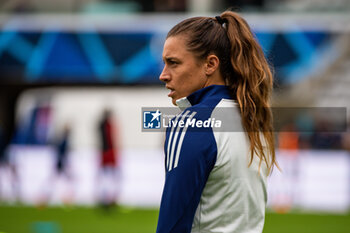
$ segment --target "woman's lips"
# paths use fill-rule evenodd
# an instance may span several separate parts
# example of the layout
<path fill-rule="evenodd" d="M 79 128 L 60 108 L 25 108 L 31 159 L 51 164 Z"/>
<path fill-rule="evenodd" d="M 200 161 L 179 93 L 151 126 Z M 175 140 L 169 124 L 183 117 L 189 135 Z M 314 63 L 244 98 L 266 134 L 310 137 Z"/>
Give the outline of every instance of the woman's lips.
<path fill-rule="evenodd" d="M 168 93 L 168 97 L 172 97 L 174 95 L 175 91 L 174 89 L 170 87 L 165 87 L 170 90 L 169 95 Z"/>
<path fill-rule="evenodd" d="M 174 90 L 170 90 L 169 95 L 168 93 L 168 97 L 172 97 L 174 95 L 175 91 Z"/>

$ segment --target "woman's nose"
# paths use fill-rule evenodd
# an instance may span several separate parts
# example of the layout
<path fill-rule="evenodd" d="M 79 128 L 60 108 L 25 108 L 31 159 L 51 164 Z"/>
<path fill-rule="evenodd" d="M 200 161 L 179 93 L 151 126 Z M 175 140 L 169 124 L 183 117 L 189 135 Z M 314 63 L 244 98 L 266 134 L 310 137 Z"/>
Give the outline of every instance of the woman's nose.
<path fill-rule="evenodd" d="M 159 77 L 159 80 L 164 82 L 168 82 L 170 79 L 170 75 L 165 71 L 165 67 Z"/>

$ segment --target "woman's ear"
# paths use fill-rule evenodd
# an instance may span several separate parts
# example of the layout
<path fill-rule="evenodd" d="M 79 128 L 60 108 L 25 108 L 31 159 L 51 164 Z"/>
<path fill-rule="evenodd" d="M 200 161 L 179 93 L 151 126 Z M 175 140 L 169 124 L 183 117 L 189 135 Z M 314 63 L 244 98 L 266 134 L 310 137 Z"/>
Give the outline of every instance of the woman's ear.
<path fill-rule="evenodd" d="M 208 55 L 206 62 L 206 70 L 205 72 L 207 76 L 211 76 L 219 67 L 219 60 L 217 56 L 213 54 L 209 54 L 211 55 Z"/>

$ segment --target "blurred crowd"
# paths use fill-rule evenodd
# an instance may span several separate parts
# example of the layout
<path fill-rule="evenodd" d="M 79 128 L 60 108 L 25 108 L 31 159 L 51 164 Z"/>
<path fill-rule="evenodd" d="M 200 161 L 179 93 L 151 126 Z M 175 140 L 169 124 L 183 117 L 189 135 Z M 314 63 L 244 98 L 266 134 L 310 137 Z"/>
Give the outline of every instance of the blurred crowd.
<path fill-rule="evenodd" d="M 0 3 L 0 10 L 4 12 L 75 12 L 96 13 L 117 12 L 115 13 L 136 12 L 210 12 L 219 11 L 232 7 L 246 11 L 263 11 L 267 10 L 278 11 L 284 10 L 293 11 L 345 11 L 350 9 L 350 3 L 346 0 L 335 0 L 331 1 L 323 0 L 310 0 L 306 1 L 300 0 L 285 0 L 281 1 L 275 0 L 219 0 L 215 1 L 207 0 L 136 0 L 129 1 L 123 0 L 50 0 L 46 1 L 38 0 L 5 0 Z"/>
<path fill-rule="evenodd" d="M 327 125 L 320 124 L 316 124 L 314 131 L 305 132 L 297 130 L 297 126 L 294 124 L 287 125 L 284 130 L 286 131 L 279 132 L 276 134 L 278 143 L 278 149 L 289 150 L 345 150 L 350 151 L 350 134 L 349 130 L 342 132 L 333 132 L 326 129 Z"/>
<path fill-rule="evenodd" d="M 346 108 L 302 108 L 304 109 L 290 108 L 295 113 L 296 117 L 292 117 L 280 125 L 275 125 L 277 144 L 279 149 L 286 150 L 345 150 L 350 151 L 349 145 L 350 133 L 349 121 L 346 115 Z M 292 113 L 284 109 L 290 116 Z"/>

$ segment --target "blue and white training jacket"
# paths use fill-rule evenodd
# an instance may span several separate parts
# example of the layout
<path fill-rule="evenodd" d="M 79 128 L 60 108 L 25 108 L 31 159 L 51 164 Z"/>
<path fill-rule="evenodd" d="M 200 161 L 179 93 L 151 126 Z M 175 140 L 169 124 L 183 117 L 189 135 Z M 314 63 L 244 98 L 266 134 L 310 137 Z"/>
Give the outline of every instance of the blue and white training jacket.
<path fill-rule="evenodd" d="M 177 100 L 177 105 L 183 110 L 174 120 L 196 121 L 219 118 L 218 108 L 228 108 L 228 119 L 240 129 L 229 132 L 224 132 L 213 127 L 185 127 L 179 127 L 179 124 L 167 129 L 164 149 L 165 153 L 165 160 L 166 178 L 161 203 L 157 229 L 157 233 L 182 233 L 193 232 L 207 233 L 211 232 L 230 233 L 261 233 L 263 229 L 266 203 L 267 199 L 266 186 L 267 169 L 263 162 L 259 170 L 259 159 L 254 159 L 252 164 L 248 167 L 250 159 L 250 145 L 247 136 L 242 127 L 239 107 L 232 98 L 227 87 L 219 85 L 213 85 L 199 90 L 184 98 Z"/>

